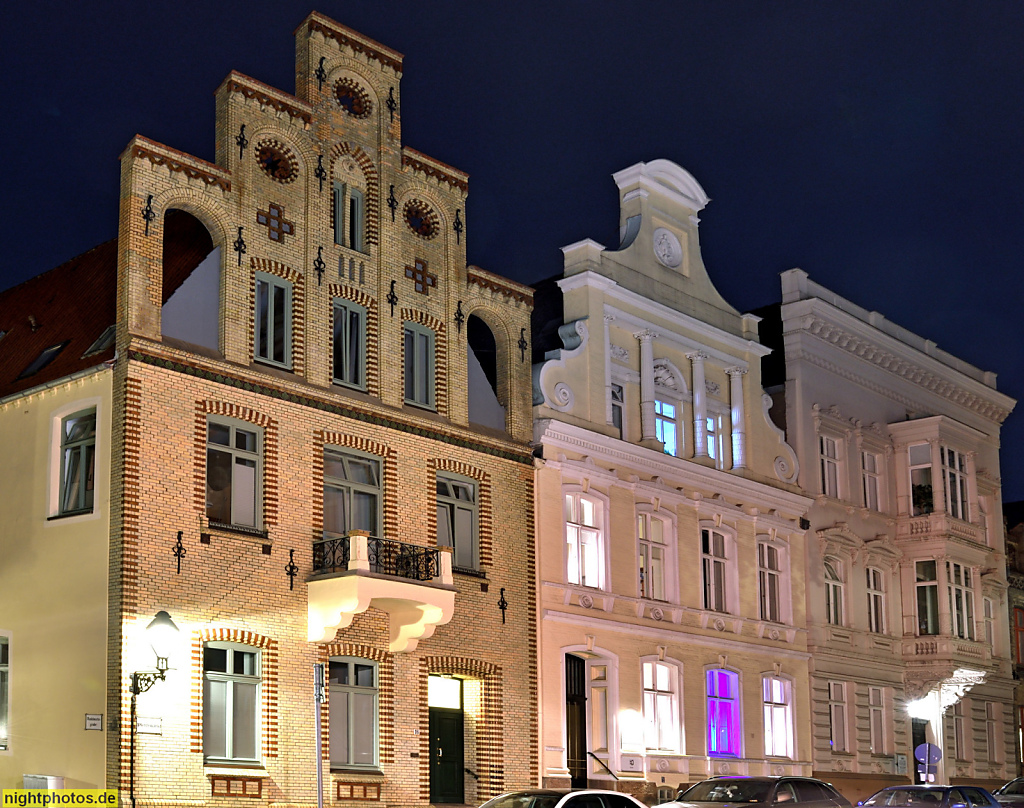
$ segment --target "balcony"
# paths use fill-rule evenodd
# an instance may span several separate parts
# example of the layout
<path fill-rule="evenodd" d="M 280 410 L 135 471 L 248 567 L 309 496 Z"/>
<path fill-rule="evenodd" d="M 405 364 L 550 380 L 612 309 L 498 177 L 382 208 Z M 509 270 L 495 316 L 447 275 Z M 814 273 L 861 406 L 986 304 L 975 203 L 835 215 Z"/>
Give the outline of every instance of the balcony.
<path fill-rule="evenodd" d="M 431 637 L 437 625 L 446 624 L 453 615 L 455 594 L 450 553 L 439 549 L 379 538 L 371 538 L 362 531 L 351 531 L 348 536 L 324 539 L 313 544 L 313 576 L 308 583 L 308 639 L 312 642 L 323 642 L 332 638 L 339 628 L 347 628 L 355 616 L 372 606 L 390 615 L 390 650 L 395 653 L 415 650 L 420 639 Z"/>
<path fill-rule="evenodd" d="M 943 635 L 923 636 L 904 639 L 902 651 L 904 660 L 909 662 L 947 664 L 957 667 L 966 666 L 984 666 L 991 662 L 990 649 L 985 643 Z"/>
<path fill-rule="evenodd" d="M 903 516 L 897 522 L 897 540 L 921 540 L 945 538 L 952 538 L 964 540 L 983 545 L 985 541 L 984 531 L 980 526 L 955 518 L 945 513 L 937 512 L 924 515 L 911 517 Z"/>

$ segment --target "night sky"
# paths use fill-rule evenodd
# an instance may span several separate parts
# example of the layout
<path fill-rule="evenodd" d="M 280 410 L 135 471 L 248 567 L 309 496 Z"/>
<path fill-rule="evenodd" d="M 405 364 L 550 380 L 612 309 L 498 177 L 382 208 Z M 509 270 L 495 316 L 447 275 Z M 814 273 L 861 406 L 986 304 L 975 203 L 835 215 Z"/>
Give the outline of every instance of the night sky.
<path fill-rule="evenodd" d="M 799 266 L 818 282 L 999 376 L 999 390 L 1024 399 L 1024 349 L 1020 317 L 1024 151 L 1024 2 L 788 2 L 784 1 L 636 2 L 322 0 L 67 2 L 35 1 L 7 5 L 0 26 L 0 64 L 6 85 L 1 140 L 5 172 L 0 204 L 0 290 L 18 283 L 117 235 L 119 155 L 135 132 L 211 161 L 214 153 L 214 91 L 231 69 L 294 92 L 294 29 L 314 9 L 403 53 L 403 143 L 470 173 L 466 236 L 470 263 L 527 283 L 561 272 L 560 247 L 589 236 L 611 248 L 617 244 L 617 195 L 610 174 L 637 162 L 667 157 L 690 171 L 713 200 L 700 216 L 704 260 L 721 294 L 742 312 L 779 299 L 779 271 Z M 1021 404 L 1003 429 L 1002 475 L 1006 500 L 1024 499 L 1024 408 Z"/>

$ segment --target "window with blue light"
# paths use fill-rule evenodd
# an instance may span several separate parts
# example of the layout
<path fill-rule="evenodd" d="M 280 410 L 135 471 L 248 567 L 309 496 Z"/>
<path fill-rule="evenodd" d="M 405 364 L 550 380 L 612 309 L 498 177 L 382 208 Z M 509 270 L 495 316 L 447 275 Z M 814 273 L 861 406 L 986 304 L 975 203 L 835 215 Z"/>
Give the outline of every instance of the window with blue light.
<path fill-rule="evenodd" d="M 665 453 L 677 457 L 678 450 L 676 413 L 676 406 L 667 402 L 655 400 L 655 423 L 657 439 L 663 443 Z"/>
<path fill-rule="evenodd" d="M 707 740 L 708 754 L 714 756 L 740 756 L 742 731 L 739 700 L 738 673 L 721 669 L 713 669 L 706 671 L 707 714 Z"/>

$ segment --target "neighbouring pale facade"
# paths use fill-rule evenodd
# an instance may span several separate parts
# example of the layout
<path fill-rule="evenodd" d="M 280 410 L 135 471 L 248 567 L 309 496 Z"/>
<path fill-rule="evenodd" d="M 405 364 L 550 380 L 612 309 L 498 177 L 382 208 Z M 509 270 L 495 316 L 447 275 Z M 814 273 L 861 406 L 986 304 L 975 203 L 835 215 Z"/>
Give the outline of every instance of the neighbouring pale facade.
<path fill-rule="evenodd" d="M 1000 426 L 1016 402 L 996 390 L 995 377 L 952 356 L 926 340 L 812 282 L 804 271 L 794 269 L 782 274 L 782 305 L 765 319 L 784 364 L 767 373 L 777 399 L 776 414 L 799 457 L 799 484 L 814 497 L 807 542 L 806 605 L 810 659 L 814 774 L 837 784 L 851 800 L 861 798 L 886 784 L 917 779 L 914 748 L 926 740 L 942 748 L 943 758 L 934 771 L 936 781 L 996 786 L 1015 774 L 1014 721 L 998 450 Z"/>
<path fill-rule="evenodd" d="M 216 155 L 213 164 L 136 135 L 122 154 L 120 227 L 116 256 L 116 360 L 107 372 L 99 440 L 111 506 L 94 511 L 104 562 L 90 633 L 74 641 L 99 657 L 106 703 L 57 704 L 62 711 L 105 713 L 105 773 L 92 776 L 144 804 L 316 804 L 316 712 L 320 714 L 325 801 L 330 805 L 472 803 L 537 780 L 536 673 L 529 329 L 533 290 L 466 264 L 466 175 L 401 143 L 402 55 L 314 12 L 296 30 L 296 95 L 233 72 L 216 91 Z M 157 665 L 144 628 L 163 609 L 179 629 L 165 677 L 137 695 L 137 732 L 131 725 L 131 675 Z M 11 727 L 28 717 L 29 639 L 0 611 L 0 637 L 10 635 Z M 55 613 L 80 608 L 63 577 L 82 560 L 65 552 L 37 562 Z M 52 637 L 46 663 L 66 672 L 68 643 Z M 38 543 L 54 532 L 37 506 L 27 542 Z M 28 764 L 60 776 L 64 759 L 55 752 Z M 316 664 L 326 666 L 325 702 L 313 701 Z M 41 463 L 47 447 L 23 447 Z M 58 417 L 46 393 L 46 424 Z M 2 424 L 22 418 L 7 405 Z M 9 751 L 22 767 L 17 735 Z"/>
<path fill-rule="evenodd" d="M 541 772 L 543 784 L 617 787 L 652 801 L 671 797 L 679 784 L 722 773 L 810 774 L 813 747 L 805 622 L 804 529 L 800 521 L 811 503 L 796 487 L 796 457 L 766 413 L 757 317 L 739 314 L 714 289 L 700 255 L 697 216 L 708 200 L 695 178 L 668 160 L 633 165 L 613 176 L 619 189 L 621 245 L 612 251 L 588 239 L 564 248 L 564 274 L 537 301 L 536 342 L 541 353 L 534 366 L 535 442 L 540 446 L 536 483 L 539 588 Z"/>

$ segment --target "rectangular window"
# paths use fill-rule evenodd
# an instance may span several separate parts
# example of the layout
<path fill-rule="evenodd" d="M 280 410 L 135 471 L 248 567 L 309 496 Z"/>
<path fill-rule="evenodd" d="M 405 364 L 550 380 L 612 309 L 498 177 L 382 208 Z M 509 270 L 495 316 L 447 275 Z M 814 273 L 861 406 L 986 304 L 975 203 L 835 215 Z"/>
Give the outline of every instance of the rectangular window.
<path fill-rule="evenodd" d="M 839 498 L 838 473 L 838 453 L 836 440 L 830 437 L 822 435 L 819 438 L 820 473 L 821 493 L 829 498 Z"/>
<path fill-rule="evenodd" d="M 366 310 L 363 306 L 344 299 L 336 298 L 334 302 L 333 347 L 333 379 L 337 383 L 362 390 L 366 390 L 365 373 L 366 336 Z"/>
<path fill-rule="evenodd" d="M 830 729 L 830 745 L 833 752 L 848 752 L 847 729 L 847 723 L 846 684 L 841 682 L 828 682 Z"/>
<path fill-rule="evenodd" d="M 611 405 L 612 425 L 617 430 L 617 435 L 621 440 L 623 437 L 623 418 L 624 396 L 624 390 L 622 386 L 617 384 L 612 384 L 610 393 L 611 397 Z"/>
<path fill-rule="evenodd" d="M 951 712 L 952 716 L 953 742 L 954 759 L 958 760 L 967 760 L 966 738 L 964 722 L 963 701 L 959 701 L 952 705 Z"/>
<path fill-rule="evenodd" d="M 210 417 L 208 421 L 206 482 L 206 507 L 207 517 L 210 523 L 256 529 L 261 528 L 262 430 L 246 422 Z"/>
<path fill-rule="evenodd" d="M 467 478 L 438 474 L 436 482 L 437 506 L 437 546 L 454 548 L 453 564 L 457 568 L 477 570 L 479 566 L 477 532 L 478 516 L 477 483 Z"/>
<path fill-rule="evenodd" d="M 988 757 L 988 761 L 993 763 L 999 762 L 1001 758 L 999 746 L 999 718 L 1001 710 L 1000 705 L 995 702 L 985 702 L 986 711 L 985 724 Z"/>
<path fill-rule="evenodd" d="M 71 514 L 92 512 L 94 501 L 96 431 L 96 410 L 92 409 L 66 417 L 61 422 L 60 514 Z"/>
<path fill-rule="evenodd" d="M 917 444 L 909 446 L 909 465 L 911 480 L 911 489 L 912 511 L 914 516 L 929 514 L 933 511 L 933 499 L 931 446 L 927 444 Z"/>
<path fill-rule="evenodd" d="M 824 563 L 825 591 L 826 601 L 826 617 L 829 624 L 839 626 L 844 625 L 844 582 L 842 565 L 836 559 L 826 559 Z"/>
<path fill-rule="evenodd" d="M 366 530 L 371 537 L 380 537 L 382 491 L 381 482 L 381 463 L 380 458 L 328 448 L 324 449 L 324 537 L 346 536 L 350 530 Z"/>
<path fill-rule="evenodd" d="M 424 326 L 407 321 L 404 325 L 404 379 L 406 403 L 433 409 L 435 405 L 434 332 Z"/>
<path fill-rule="evenodd" d="M 261 674 L 259 650 L 249 646 L 218 642 L 205 645 L 203 655 L 204 685 L 203 712 L 203 733 L 204 755 L 207 761 L 230 761 L 259 763 Z"/>
<path fill-rule="evenodd" d="M 335 181 L 333 185 L 334 217 L 334 243 L 365 253 L 365 193 L 360 189 Z"/>
<path fill-rule="evenodd" d="M 885 610 L 884 575 L 881 570 L 874 568 L 866 568 L 866 584 L 869 625 L 869 630 L 874 633 L 885 634 Z"/>
<path fill-rule="evenodd" d="M 738 674 L 724 669 L 711 669 L 706 672 L 707 736 L 708 756 L 740 756 L 742 732 L 739 699 Z"/>
<path fill-rule="evenodd" d="M 637 514 L 637 532 L 639 548 L 639 585 L 640 597 L 661 600 L 666 600 L 665 588 L 666 548 L 665 543 L 665 522 L 659 518 L 646 513 Z"/>
<path fill-rule="evenodd" d="M 565 508 L 567 552 L 567 578 L 570 583 L 599 588 L 603 587 L 603 563 L 602 502 L 579 494 L 565 494 Z"/>
<path fill-rule="evenodd" d="M 328 683 L 330 720 L 329 741 L 331 765 L 374 768 L 377 764 L 377 750 L 379 689 L 377 664 L 371 660 L 355 658 L 331 657 L 329 663 Z"/>
<path fill-rule="evenodd" d="M 883 689 L 879 687 L 869 687 L 869 697 L 868 701 L 871 753 L 875 755 L 886 755 L 885 730 L 885 710 Z"/>
<path fill-rule="evenodd" d="M 676 688 L 676 670 L 671 666 L 661 662 L 643 662 L 643 711 L 645 726 L 645 744 L 647 749 L 665 752 L 679 752 L 678 707 Z"/>
<path fill-rule="evenodd" d="M 933 559 L 926 561 L 917 561 L 915 566 L 916 576 L 916 592 L 918 631 L 918 635 L 935 635 L 939 634 L 938 601 L 937 564 Z"/>
<path fill-rule="evenodd" d="M 760 615 L 762 620 L 774 622 L 782 622 L 781 606 L 782 574 L 779 549 L 768 542 L 758 542 L 759 589 Z"/>
<path fill-rule="evenodd" d="M 1014 659 L 1017 665 L 1024 665 L 1024 609 L 1018 607 L 1014 607 L 1013 612 L 1014 651 L 1015 653 Z"/>
<path fill-rule="evenodd" d="M 286 280 L 266 273 L 256 272 L 255 332 L 254 353 L 256 359 L 290 369 L 291 365 L 291 324 L 292 284 Z"/>
<path fill-rule="evenodd" d="M 609 723 L 608 719 L 607 672 L 607 665 L 590 665 L 590 705 L 592 750 L 597 751 L 607 751 Z"/>
<path fill-rule="evenodd" d="M 948 512 L 952 516 L 964 520 L 969 520 L 969 514 L 967 490 L 967 467 L 965 454 L 942 446 L 940 450 L 940 455 L 944 486 Z"/>
<path fill-rule="evenodd" d="M 880 510 L 879 499 L 880 484 L 879 479 L 879 456 L 870 452 L 862 452 L 862 476 L 864 503 L 865 507 L 876 511 Z"/>
<path fill-rule="evenodd" d="M 952 633 L 956 637 L 973 640 L 975 638 L 974 621 L 972 576 L 970 568 L 954 562 L 946 562 Z"/>
<path fill-rule="evenodd" d="M 657 439 L 663 443 L 665 453 L 674 456 L 678 456 L 679 447 L 677 437 L 676 406 L 667 402 L 655 400 L 655 423 Z"/>
<path fill-rule="evenodd" d="M 792 725 L 791 698 L 791 685 L 787 680 L 766 675 L 763 679 L 763 700 L 765 747 L 765 756 L 772 756 L 792 758 L 794 749 L 794 741 Z"/>
<path fill-rule="evenodd" d="M 718 415 L 708 415 L 706 421 L 706 426 L 707 432 L 706 436 L 708 453 L 709 457 L 715 461 L 715 466 L 720 469 L 724 468 L 724 437 L 722 427 L 722 417 Z"/>
<path fill-rule="evenodd" d="M 9 689 L 10 645 L 9 638 L 0 636 L 0 750 L 5 750 L 9 748 L 9 706 L 10 702 Z"/>
<path fill-rule="evenodd" d="M 703 604 L 705 609 L 721 612 L 727 611 L 726 590 L 726 539 L 725 535 L 717 531 L 709 529 L 702 529 L 702 566 Z"/>
<path fill-rule="evenodd" d="M 983 598 L 983 604 L 985 641 L 990 649 L 994 648 L 994 617 L 995 613 L 993 600 L 990 598 Z"/>

